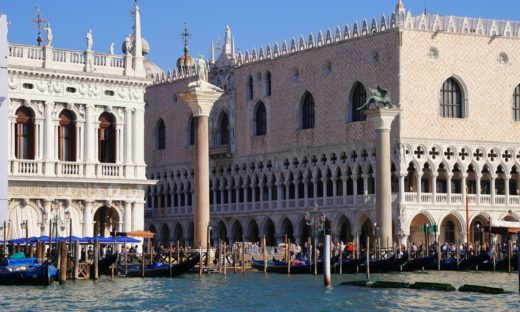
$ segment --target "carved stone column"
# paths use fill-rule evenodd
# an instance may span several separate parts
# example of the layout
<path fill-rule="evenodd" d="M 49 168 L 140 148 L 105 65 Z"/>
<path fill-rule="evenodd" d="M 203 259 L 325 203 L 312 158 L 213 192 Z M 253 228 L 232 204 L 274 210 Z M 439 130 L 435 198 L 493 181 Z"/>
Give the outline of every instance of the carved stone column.
<path fill-rule="evenodd" d="M 381 247 L 386 248 L 392 246 L 392 204 L 391 181 L 391 161 L 390 138 L 391 123 L 399 113 L 399 109 L 395 108 L 377 108 L 364 111 L 367 117 L 367 119 L 371 121 L 376 133 L 376 172 L 377 176 L 376 181 L 376 206 L 377 222 L 381 227 L 379 232 L 381 244 Z"/>
<path fill-rule="evenodd" d="M 132 203 L 128 201 L 125 201 L 124 204 L 124 225 L 123 223 L 124 228 L 124 232 L 130 232 L 132 227 Z"/>
<path fill-rule="evenodd" d="M 208 118 L 215 101 L 222 95 L 222 90 L 202 80 L 199 80 L 188 85 L 189 91 L 179 94 L 183 101 L 187 103 L 191 109 L 196 123 L 196 139 L 195 143 L 194 172 L 195 187 L 194 194 L 195 199 L 194 208 L 194 246 L 199 247 L 206 248 L 206 241 L 208 225 L 210 221 L 209 192 L 209 156 L 208 133 Z"/>
<path fill-rule="evenodd" d="M 55 176 L 55 166 L 53 162 L 55 159 L 54 151 L 55 145 L 54 134 L 54 122 L 52 117 L 52 113 L 54 108 L 54 103 L 50 101 L 45 101 L 45 114 L 43 134 L 43 141 L 44 139 L 43 148 L 44 168 L 44 172 L 45 176 Z"/>
<path fill-rule="evenodd" d="M 83 206 L 84 204 L 83 215 L 83 236 L 86 237 L 92 237 L 93 235 L 93 227 L 92 210 L 92 206 L 93 202 L 88 201 L 84 201 Z"/>

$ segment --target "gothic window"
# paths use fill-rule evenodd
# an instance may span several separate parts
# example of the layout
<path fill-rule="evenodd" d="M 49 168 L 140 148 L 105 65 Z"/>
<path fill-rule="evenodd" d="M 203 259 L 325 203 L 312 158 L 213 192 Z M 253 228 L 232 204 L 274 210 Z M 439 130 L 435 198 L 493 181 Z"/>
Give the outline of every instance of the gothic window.
<path fill-rule="evenodd" d="M 229 120 L 228 115 L 224 112 L 222 112 L 219 119 L 219 129 L 218 134 L 219 140 L 217 141 L 217 145 L 229 145 Z"/>
<path fill-rule="evenodd" d="M 98 141 L 98 158 L 101 163 L 116 163 L 116 130 L 115 119 L 113 115 L 109 113 L 105 112 L 99 118 Z"/>
<path fill-rule="evenodd" d="M 187 145 L 191 145 L 189 146 L 195 145 L 195 121 L 192 114 L 189 118 L 188 120 L 187 131 Z"/>
<path fill-rule="evenodd" d="M 315 124 L 315 105 L 313 97 L 311 93 L 307 92 L 303 95 L 303 100 L 301 106 L 301 129 L 307 129 L 314 128 Z"/>
<path fill-rule="evenodd" d="M 256 107 L 254 118 L 254 125 L 255 133 L 254 131 L 255 136 L 262 136 L 267 134 L 267 119 L 266 110 L 265 106 L 263 102 L 258 102 L 257 106 Z"/>
<path fill-rule="evenodd" d="M 164 120 L 160 119 L 157 124 L 156 129 L 156 136 L 155 134 L 156 142 L 156 149 L 159 150 L 163 150 L 165 149 L 166 141 L 166 130 Z"/>
<path fill-rule="evenodd" d="M 17 110 L 16 115 L 15 142 L 15 154 L 16 158 L 21 159 L 35 159 L 35 126 L 34 121 L 35 117 L 33 112 L 30 108 L 22 107 Z"/>
<path fill-rule="evenodd" d="M 455 243 L 455 227 L 453 222 L 449 220 L 445 223 L 445 242 L 454 243 Z"/>
<path fill-rule="evenodd" d="M 253 77 L 251 76 L 249 76 L 247 80 L 247 88 L 246 92 L 247 100 L 252 100 L 253 98 Z"/>
<path fill-rule="evenodd" d="M 520 83 L 515 89 L 513 96 L 512 110 L 513 118 L 514 121 L 520 121 Z"/>
<path fill-rule="evenodd" d="M 270 96 L 271 94 L 271 76 L 270 72 L 267 72 L 265 76 L 265 96 Z"/>
<path fill-rule="evenodd" d="M 443 83 L 440 94 L 440 112 L 442 117 L 449 118 L 464 118 L 463 103 L 463 98 L 461 88 L 454 78 L 449 78 Z"/>
<path fill-rule="evenodd" d="M 74 114 L 68 110 L 63 110 L 60 114 L 59 118 L 58 139 L 58 157 L 60 161 L 76 161 L 76 122 Z"/>
<path fill-rule="evenodd" d="M 358 82 L 354 87 L 352 94 L 351 116 L 351 121 L 353 122 L 366 120 L 366 116 L 360 111 L 358 109 L 365 103 L 366 99 L 366 91 L 363 85 L 364 84 L 362 84 Z"/>

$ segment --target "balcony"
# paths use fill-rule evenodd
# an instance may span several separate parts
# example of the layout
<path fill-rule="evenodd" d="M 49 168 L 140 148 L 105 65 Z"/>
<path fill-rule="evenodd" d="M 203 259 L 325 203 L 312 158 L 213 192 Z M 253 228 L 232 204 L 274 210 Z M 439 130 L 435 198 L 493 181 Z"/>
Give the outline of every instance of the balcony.
<path fill-rule="evenodd" d="M 9 161 L 9 177 L 47 177 L 70 178 L 101 178 L 124 179 L 126 176 L 133 177 L 134 167 L 133 165 L 127 166 L 120 164 L 99 163 L 90 165 L 91 166 L 90 173 L 88 171 L 88 165 L 83 162 L 71 162 L 55 161 L 47 162 L 40 160 L 30 160 L 17 159 Z"/>
<path fill-rule="evenodd" d="M 218 159 L 231 158 L 232 156 L 231 149 L 230 145 L 222 145 L 220 146 L 214 146 L 209 148 L 209 153 L 210 157 L 214 159 Z"/>

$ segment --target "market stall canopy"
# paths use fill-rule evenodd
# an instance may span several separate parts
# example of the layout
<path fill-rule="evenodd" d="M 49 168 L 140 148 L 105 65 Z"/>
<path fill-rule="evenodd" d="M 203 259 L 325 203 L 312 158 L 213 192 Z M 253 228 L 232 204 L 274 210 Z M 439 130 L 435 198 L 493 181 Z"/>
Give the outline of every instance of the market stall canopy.
<path fill-rule="evenodd" d="M 493 221 L 491 224 L 491 228 L 490 232 L 494 234 L 501 234 L 503 235 L 508 234 L 516 234 L 520 232 L 520 222 L 514 221 L 509 221 L 502 220 L 498 221 Z"/>
<path fill-rule="evenodd" d="M 149 231 L 145 231 L 139 230 L 138 231 L 134 231 L 123 233 L 117 233 L 123 236 L 138 237 L 149 238 L 153 238 L 155 237 L 155 233 Z"/>

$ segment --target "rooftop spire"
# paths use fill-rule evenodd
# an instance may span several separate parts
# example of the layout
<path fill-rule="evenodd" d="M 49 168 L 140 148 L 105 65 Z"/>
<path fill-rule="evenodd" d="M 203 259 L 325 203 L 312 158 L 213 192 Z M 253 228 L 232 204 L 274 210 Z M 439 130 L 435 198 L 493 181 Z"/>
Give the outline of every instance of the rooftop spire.
<path fill-rule="evenodd" d="M 184 23 L 184 29 L 181 33 L 180 35 L 183 40 L 184 44 L 184 55 L 187 56 L 188 54 L 189 49 L 188 44 L 190 38 L 191 40 L 191 33 L 188 28 L 186 23 Z"/>
<path fill-rule="evenodd" d="M 404 13 L 405 8 L 404 7 L 403 1 L 402 0 L 398 0 L 398 2 L 396 6 L 396 9 L 395 10 L 397 14 L 401 14 Z"/>
<path fill-rule="evenodd" d="M 42 25 L 46 23 L 47 21 L 43 16 L 43 15 L 40 10 L 39 5 L 36 5 L 36 16 L 32 21 L 35 25 L 37 32 L 38 30 L 37 39 L 37 45 L 40 46 L 41 46 L 42 39 L 41 35 Z"/>
<path fill-rule="evenodd" d="M 132 12 L 134 19 L 134 33 L 133 54 L 134 58 L 133 62 L 135 75 L 140 77 L 146 75 L 144 68 L 143 57 L 143 45 L 142 40 L 141 29 L 140 10 L 137 4 L 137 0 L 134 0 L 134 6 Z"/>

